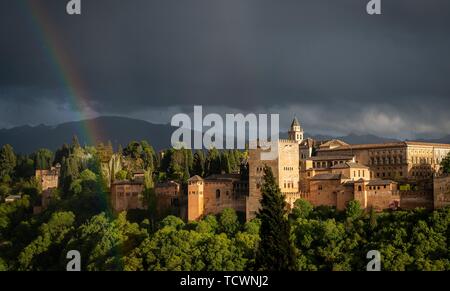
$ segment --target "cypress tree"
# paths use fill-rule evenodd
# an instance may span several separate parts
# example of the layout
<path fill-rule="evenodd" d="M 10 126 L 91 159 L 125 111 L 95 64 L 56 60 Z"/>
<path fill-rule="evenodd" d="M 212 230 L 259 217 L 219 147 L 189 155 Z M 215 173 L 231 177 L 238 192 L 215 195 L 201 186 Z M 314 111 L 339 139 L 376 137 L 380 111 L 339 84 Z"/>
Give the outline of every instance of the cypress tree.
<path fill-rule="evenodd" d="M 261 239 L 256 256 L 255 265 L 257 270 L 272 271 L 292 271 L 296 270 L 296 252 L 290 234 L 290 225 L 287 216 L 287 210 L 284 196 L 276 183 L 274 176 L 270 167 L 266 166 L 264 169 L 264 182 L 262 188 L 262 193 L 261 208 L 256 216 L 261 220 L 260 237 Z"/>
<path fill-rule="evenodd" d="M 72 140 L 72 145 L 74 149 L 77 149 L 81 147 L 78 139 L 77 135 L 73 135 Z"/>
<path fill-rule="evenodd" d="M 223 170 L 223 172 L 228 174 L 232 172 L 232 169 L 230 164 L 229 155 L 227 151 L 225 151 L 222 153 L 221 162 L 221 173 Z"/>
<path fill-rule="evenodd" d="M 376 214 L 374 209 L 375 208 L 371 207 L 369 217 L 369 222 L 370 230 L 373 231 L 377 226 L 377 214 Z"/>
<path fill-rule="evenodd" d="M 215 148 L 213 148 L 208 151 L 208 156 L 206 160 L 206 164 L 207 166 L 205 168 L 206 176 L 214 174 L 220 174 L 221 172 L 221 157 L 219 151 Z"/>
<path fill-rule="evenodd" d="M 185 151 L 185 160 L 184 164 L 183 179 L 183 183 L 187 183 L 188 179 L 190 178 L 189 167 L 188 158 L 189 160 L 187 151 Z"/>
<path fill-rule="evenodd" d="M 231 172 L 236 172 L 238 169 L 237 164 L 238 164 L 235 157 L 235 152 L 234 150 L 230 150 L 229 152 L 228 150 L 228 158 L 230 166 Z"/>
<path fill-rule="evenodd" d="M 204 176 L 205 168 L 205 159 L 203 151 L 197 150 L 194 155 L 193 160 L 193 175 L 198 175 L 202 177 Z"/>

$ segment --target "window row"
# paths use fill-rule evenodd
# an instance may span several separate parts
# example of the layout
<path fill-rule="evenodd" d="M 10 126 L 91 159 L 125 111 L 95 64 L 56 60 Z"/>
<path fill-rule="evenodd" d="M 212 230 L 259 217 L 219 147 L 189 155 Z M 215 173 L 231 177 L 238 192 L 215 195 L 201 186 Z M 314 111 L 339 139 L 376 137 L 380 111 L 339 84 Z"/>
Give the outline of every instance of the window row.
<path fill-rule="evenodd" d="M 284 181 L 284 188 L 294 188 L 294 182 L 290 181 Z"/>
<path fill-rule="evenodd" d="M 325 168 L 334 166 L 340 164 L 344 164 L 344 161 L 320 161 L 316 162 L 313 162 L 313 168 Z"/>
<path fill-rule="evenodd" d="M 403 164 L 404 159 L 400 156 L 396 156 L 398 157 L 374 157 L 370 158 L 369 163 L 371 165 L 386 165 L 393 164 L 391 165 L 398 164 Z"/>

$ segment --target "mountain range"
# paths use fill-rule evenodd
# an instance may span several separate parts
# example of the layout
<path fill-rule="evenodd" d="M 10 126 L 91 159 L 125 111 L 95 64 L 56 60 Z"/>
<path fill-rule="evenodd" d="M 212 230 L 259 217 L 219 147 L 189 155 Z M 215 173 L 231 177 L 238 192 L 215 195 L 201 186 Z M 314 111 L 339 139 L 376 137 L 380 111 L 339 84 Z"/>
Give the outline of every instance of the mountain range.
<path fill-rule="evenodd" d="M 175 129 L 169 124 L 154 124 L 146 121 L 122 117 L 105 116 L 85 121 L 79 121 L 63 123 L 55 126 L 44 125 L 32 126 L 27 125 L 6 129 L 0 129 L 0 146 L 7 144 L 11 144 L 17 153 L 30 153 L 41 148 L 46 148 L 55 150 L 65 143 L 70 143 L 74 135 L 77 135 L 80 145 L 90 145 L 102 142 L 104 143 L 111 141 L 116 148 L 119 144 L 125 146 L 131 141 L 147 140 L 156 150 L 161 150 L 170 146 L 170 138 Z M 317 140 L 340 139 L 350 144 L 381 143 L 399 141 L 395 139 L 381 137 L 374 135 L 362 135 L 352 134 L 337 137 L 333 136 L 304 134 L 306 137 L 310 137 Z M 419 140 L 442 143 L 450 143 L 450 134 L 442 138 L 430 140 Z M 95 129 L 95 135 L 91 129 L 86 131 L 86 124 L 94 125 Z M 281 133 L 281 137 L 288 135 L 285 133 Z"/>

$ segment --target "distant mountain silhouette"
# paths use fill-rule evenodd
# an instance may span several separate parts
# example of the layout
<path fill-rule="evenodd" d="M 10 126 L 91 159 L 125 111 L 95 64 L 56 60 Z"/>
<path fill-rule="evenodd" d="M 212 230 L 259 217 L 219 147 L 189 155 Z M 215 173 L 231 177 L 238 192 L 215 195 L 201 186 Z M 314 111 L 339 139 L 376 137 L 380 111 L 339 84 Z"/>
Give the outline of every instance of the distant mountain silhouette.
<path fill-rule="evenodd" d="M 368 134 L 364 135 L 359 135 L 351 133 L 351 134 L 344 136 L 319 135 L 314 135 L 306 133 L 305 132 L 305 137 L 315 139 L 313 140 L 324 141 L 334 139 L 338 139 L 343 141 L 349 144 L 365 144 L 382 143 L 397 142 L 401 140 L 396 139 L 380 137 L 375 135 Z M 280 135 L 284 137 L 285 138 L 287 138 L 287 133 L 285 133 Z"/>
<path fill-rule="evenodd" d="M 17 153 L 30 153 L 41 148 L 47 148 L 53 150 L 60 148 L 65 143 L 71 143 L 73 135 L 77 135 L 80 145 L 93 145 L 101 142 L 105 143 L 111 141 L 116 150 L 119 144 L 125 147 L 129 142 L 135 140 L 137 141 L 146 140 L 157 150 L 161 150 L 170 147 L 171 143 L 171 136 L 175 129 L 169 124 L 155 124 L 140 120 L 123 117 L 111 117 L 105 116 L 89 120 L 89 124 L 94 124 L 99 134 L 94 140 L 87 139 L 85 127 L 86 122 L 82 121 L 63 123 L 56 126 L 39 125 L 37 126 L 22 126 L 9 129 L 0 129 L 0 146 L 7 144 L 11 144 Z M 305 136 L 320 140 L 339 139 L 351 144 L 382 143 L 400 141 L 395 139 L 379 137 L 374 135 L 364 135 L 350 134 L 346 136 L 335 137 L 335 136 L 305 134 Z M 450 143 L 450 135 L 439 139 L 427 140 L 421 140 L 440 143 Z M 287 133 L 280 133 L 280 137 L 287 138 Z"/>
<path fill-rule="evenodd" d="M 317 140 L 322 140 L 337 139 L 341 140 L 349 144 L 371 144 L 380 143 L 397 142 L 401 140 L 396 139 L 380 137 L 375 135 L 368 134 L 364 135 L 359 135 L 351 133 L 351 134 L 344 136 L 337 137 L 320 135 L 314 135 L 310 137 Z"/>
<path fill-rule="evenodd" d="M 88 121 L 94 125 L 99 134 L 94 140 L 89 140 L 90 136 L 86 136 L 85 122 L 81 121 L 64 123 L 56 126 L 48 126 L 44 125 L 34 126 L 22 126 L 9 129 L 0 129 L 0 145 L 11 144 L 17 153 L 30 153 L 41 148 L 47 148 L 53 150 L 59 149 L 63 143 L 71 143 L 73 135 L 76 135 L 81 145 L 97 143 L 111 141 L 115 148 L 120 144 L 125 147 L 130 141 L 137 140 L 137 141 L 146 140 L 157 150 L 165 148 L 170 145 L 170 138 L 174 129 L 169 125 L 163 125 L 153 124 L 145 121 L 121 117 L 101 117 Z"/>
<path fill-rule="evenodd" d="M 435 139 L 419 139 L 416 141 L 430 142 L 437 143 L 441 143 L 450 144 L 450 135 L 447 135 L 441 138 Z"/>

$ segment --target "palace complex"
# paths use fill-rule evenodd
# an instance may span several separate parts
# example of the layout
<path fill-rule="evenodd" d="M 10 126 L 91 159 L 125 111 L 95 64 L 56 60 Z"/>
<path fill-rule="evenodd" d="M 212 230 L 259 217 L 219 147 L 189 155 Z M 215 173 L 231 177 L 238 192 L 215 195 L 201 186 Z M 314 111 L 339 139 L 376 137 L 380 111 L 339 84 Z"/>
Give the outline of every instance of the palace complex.
<path fill-rule="evenodd" d="M 407 141 L 392 143 L 351 145 L 339 140 L 320 142 L 304 137 L 304 131 L 295 117 L 288 133 L 288 139 L 280 139 L 278 143 L 278 159 L 269 161 L 261 160 L 261 147 L 249 150 L 249 180 L 242 180 L 236 175 L 216 175 L 204 178 L 196 176 L 191 178 L 188 183 L 187 220 L 195 220 L 210 213 L 219 213 L 223 208 L 230 207 L 245 214 L 247 220 L 254 218 L 260 206 L 261 193 L 260 189 L 263 182 L 264 165 L 270 166 L 281 191 L 285 196 L 288 207 L 293 207 L 294 202 L 301 198 L 310 202 L 315 206 L 325 205 L 334 207 L 343 211 L 350 200 L 358 200 L 364 209 L 373 208 L 378 211 L 388 209 L 425 207 L 430 208 L 450 205 L 450 178 L 440 175 L 440 164 L 450 151 L 450 145 Z"/>
<path fill-rule="evenodd" d="M 363 208 L 379 211 L 398 208 L 409 209 L 417 207 L 438 208 L 450 205 L 450 177 L 441 174 L 440 164 L 450 151 L 450 145 L 407 141 L 376 144 L 348 144 L 340 140 L 318 141 L 304 137 L 304 131 L 295 117 L 288 133 L 288 139 L 279 139 L 278 144 L 278 158 L 273 160 L 261 160 L 261 153 L 265 151 L 259 146 L 248 151 L 248 176 L 237 173 L 233 174 L 217 174 L 206 177 L 192 176 L 185 185 L 172 181 L 156 184 L 154 190 L 156 201 L 156 211 L 158 215 L 174 214 L 189 221 L 197 220 L 206 215 L 219 213 L 226 208 L 232 208 L 244 215 L 247 220 L 254 218 L 260 207 L 261 187 L 263 183 L 264 169 L 266 165 L 271 168 L 281 192 L 285 195 L 287 207 L 292 208 L 296 199 L 304 199 L 316 206 L 327 205 L 343 210 L 351 200 L 359 201 Z M 116 212 L 133 209 L 145 209 L 148 205 L 143 201 L 144 183 L 144 172 L 135 171 L 129 180 L 118 181 L 112 178 L 110 182 L 111 196 L 111 205 Z M 35 210 L 39 212 L 47 207 L 52 191 L 58 187 L 59 166 L 47 171 L 36 171 L 36 177 L 43 187 L 42 205 Z M 116 161 L 110 155 L 104 159 L 110 164 L 120 164 L 120 159 Z"/>

